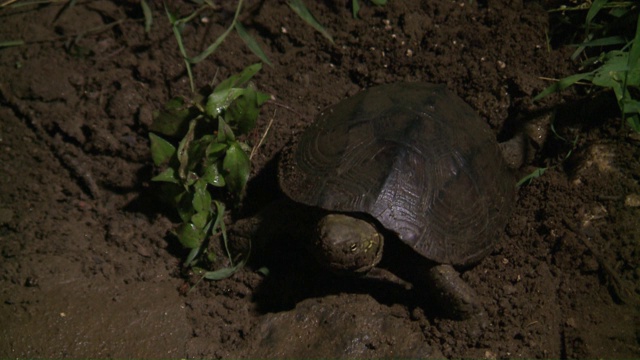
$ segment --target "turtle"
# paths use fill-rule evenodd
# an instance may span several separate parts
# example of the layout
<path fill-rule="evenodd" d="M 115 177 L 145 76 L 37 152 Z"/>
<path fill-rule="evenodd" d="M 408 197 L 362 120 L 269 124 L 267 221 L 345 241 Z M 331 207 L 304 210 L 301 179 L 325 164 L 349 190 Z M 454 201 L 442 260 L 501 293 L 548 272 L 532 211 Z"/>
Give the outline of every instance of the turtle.
<path fill-rule="evenodd" d="M 400 82 L 372 87 L 323 110 L 313 123 L 302 132 L 283 153 L 279 162 L 278 179 L 280 188 L 289 199 L 310 209 L 319 209 L 321 215 L 314 217 L 311 251 L 322 264 L 333 271 L 343 273 L 371 274 L 377 266 L 390 239 L 399 240 L 428 265 L 413 271 L 421 271 L 452 310 L 453 316 L 465 318 L 479 310 L 475 292 L 459 277 L 456 269 L 473 266 L 492 251 L 499 230 L 504 228 L 512 210 L 515 196 L 515 177 L 503 157 L 501 148 L 487 123 L 467 104 L 443 85 L 414 82 Z"/>

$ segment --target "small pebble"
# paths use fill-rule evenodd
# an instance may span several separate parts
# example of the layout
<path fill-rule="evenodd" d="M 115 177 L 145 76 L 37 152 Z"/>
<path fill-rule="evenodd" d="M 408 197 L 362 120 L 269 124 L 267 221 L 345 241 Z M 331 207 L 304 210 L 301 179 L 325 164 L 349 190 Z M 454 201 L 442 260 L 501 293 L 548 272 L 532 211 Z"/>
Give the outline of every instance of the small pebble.
<path fill-rule="evenodd" d="M 625 203 L 624 201 L 625 206 L 632 207 L 640 207 L 640 194 L 630 194 L 625 197 Z"/>

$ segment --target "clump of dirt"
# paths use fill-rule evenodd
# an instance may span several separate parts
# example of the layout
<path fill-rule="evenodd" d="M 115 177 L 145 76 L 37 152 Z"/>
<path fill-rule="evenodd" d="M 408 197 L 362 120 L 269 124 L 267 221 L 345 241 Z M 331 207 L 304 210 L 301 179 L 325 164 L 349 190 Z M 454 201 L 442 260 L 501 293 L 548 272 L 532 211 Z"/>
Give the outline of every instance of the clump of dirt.
<path fill-rule="evenodd" d="M 358 19 L 351 18 L 349 1 L 307 2 L 310 9 L 334 36 L 335 46 L 301 21 L 284 2 L 247 1 L 240 19 L 274 63 L 256 76 L 256 85 L 277 99 L 266 106 L 255 131 L 247 140 L 255 145 L 274 118 L 265 143 L 257 151 L 244 210 L 247 215 L 278 196 L 275 165 L 279 151 L 326 107 L 371 86 L 399 81 L 424 81 L 444 84 L 470 104 L 489 124 L 502 141 L 540 114 L 555 109 L 555 128 L 565 139 L 579 138 L 570 158 L 563 162 L 572 144 L 550 135 L 540 143 L 519 176 L 541 165 L 550 167 L 543 176 L 520 188 L 515 210 L 494 251 L 477 266 L 464 272 L 463 277 L 478 293 L 485 311 L 466 322 L 446 319 L 429 307 L 429 300 L 403 288 L 337 277 L 320 270 L 302 245 L 284 236 L 252 252 L 251 264 L 228 280 L 199 283 L 184 296 L 180 262 L 186 253 L 169 234 L 175 215 L 157 200 L 147 138 L 153 112 L 173 96 L 190 94 L 186 73 L 162 5 L 152 4 L 154 24 L 146 34 L 139 2 L 80 1 L 68 8 L 54 4 L 0 8 L 2 39 L 24 39 L 25 45 L 1 49 L 0 68 L 0 222 L 1 252 L 0 357 L 356 357 L 602 357 L 631 358 L 640 356 L 639 315 L 640 282 L 639 257 L 640 139 L 622 125 L 611 93 L 578 96 L 571 92 L 533 104 L 532 97 L 549 84 L 539 77 L 563 77 L 574 71 L 567 59 L 571 49 L 547 47 L 548 13 L 537 1 L 391 1 L 381 8 L 364 2 Z M 212 57 L 194 67 L 198 87 L 226 77 L 257 61 L 237 35 L 232 34 Z M 235 3 L 226 2 L 185 27 L 184 36 L 188 49 L 204 49 L 232 20 Z M 183 15 L 193 10 L 186 3 L 169 1 L 168 6 Z"/>

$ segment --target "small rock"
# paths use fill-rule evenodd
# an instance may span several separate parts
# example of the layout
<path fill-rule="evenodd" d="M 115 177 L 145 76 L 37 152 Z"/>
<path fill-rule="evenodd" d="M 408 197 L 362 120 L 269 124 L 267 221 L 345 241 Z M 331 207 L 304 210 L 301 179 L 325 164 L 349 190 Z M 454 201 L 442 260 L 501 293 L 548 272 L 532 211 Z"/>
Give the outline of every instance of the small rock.
<path fill-rule="evenodd" d="M 625 203 L 624 201 L 625 206 L 632 207 L 640 207 L 640 194 L 630 194 L 625 197 Z"/>

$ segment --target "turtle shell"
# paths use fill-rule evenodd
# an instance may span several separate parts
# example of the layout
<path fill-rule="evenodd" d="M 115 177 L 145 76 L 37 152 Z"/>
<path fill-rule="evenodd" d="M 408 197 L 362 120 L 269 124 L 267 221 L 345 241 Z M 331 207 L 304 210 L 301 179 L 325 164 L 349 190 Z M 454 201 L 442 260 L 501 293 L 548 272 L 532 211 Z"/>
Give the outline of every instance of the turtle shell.
<path fill-rule="evenodd" d="M 499 229 L 503 229 L 512 207 L 516 182 L 502 158 L 498 144 L 489 127 L 465 102 L 441 85 L 422 83 L 395 83 L 371 88 L 326 109 L 301 135 L 281 160 L 279 178 L 281 189 L 294 201 L 332 211 L 367 213 L 424 257 L 439 263 L 458 265 L 467 265 L 478 261 L 492 250 Z"/>

